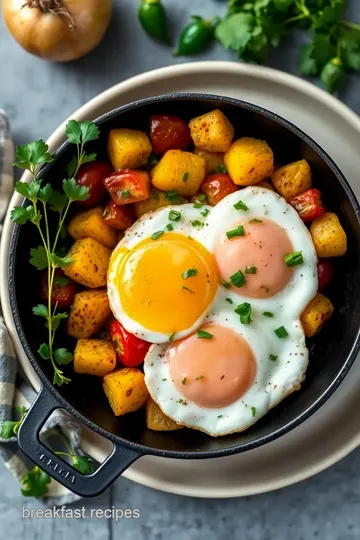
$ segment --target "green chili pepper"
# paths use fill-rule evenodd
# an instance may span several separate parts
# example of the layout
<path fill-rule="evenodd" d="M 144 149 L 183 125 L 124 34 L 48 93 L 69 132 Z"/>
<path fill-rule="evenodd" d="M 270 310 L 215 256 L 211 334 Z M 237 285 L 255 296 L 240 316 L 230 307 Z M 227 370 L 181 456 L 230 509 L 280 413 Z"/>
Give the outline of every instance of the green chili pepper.
<path fill-rule="evenodd" d="M 191 22 L 185 27 L 180 36 L 177 50 L 174 54 L 174 56 L 185 56 L 199 53 L 205 50 L 211 43 L 214 37 L 214 29 L 219 19 L 217 18 L 206 20 L 199 16 L 193 16 Z"/>
<path fill-rule="evenodd" d="M 150 37 L 169 44 L 166 15 L 165 9 L 160 0 L 142 0 L 142 4 L 139 9 L 138 14 L 138 18 L 143 28 Z"/>

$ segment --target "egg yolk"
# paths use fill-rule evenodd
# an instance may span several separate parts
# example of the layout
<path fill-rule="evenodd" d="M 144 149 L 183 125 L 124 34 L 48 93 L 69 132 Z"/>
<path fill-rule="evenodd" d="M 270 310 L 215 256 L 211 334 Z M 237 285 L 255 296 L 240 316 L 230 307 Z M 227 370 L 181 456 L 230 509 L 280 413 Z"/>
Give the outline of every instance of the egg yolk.
<path fill-rule="evenodd" d="M 173 343 L 168 350 L 167 360 L 170 364 L 170 373 L 175 386 L 184 398 L 195 403 L 200 407 L 215 408 L 221 408 L 227 406 L 236 401 L 244 394 L 251 385 L 255 377 L 256 371 L 256 363 L 252 350 L 244 339 L 232 329 L 214 324 L 208 324 L 200 328 L 212 335 L 211 339 L 202 339 L 195 333 L 184 339 Z"/>
<path fill-rule="evenodd" d="M 176 233 L 166 233 L 157 239 L 146 238 L 130 250 L 121 249 L 115 257 L 122 257 L 117 268 L 116 285 L 124 311 L 129 317 L 148 329 L 158 332 L 171 334 L 191 328 L 205 311 L 213 300 L 217 290 L 219 279 L 215 259 L 200 243 L 193 239 Z"/>
<path fill-rule="evenodd" d="M 232 291 L 242 296 L 256 298 L 265 298 L 273 296 L 286 287 L 292 275 L 293 269 L 286 266 L 284 256 L 294 251 L 290 240 L 285 230 L 276 223 L 270 220 L 262 218 L 260 222 L 249 219 L 236 222 L 230 229 L 234 230 L 241 224 L 244 228 L 244 236 L 238 236 L 228 239 L 225 232 L 215 246 L 215 256 L 221 277 L 227 281 L 240 270 L 244 274 L 245 282 L 241 287 L 232 286 Z"/>

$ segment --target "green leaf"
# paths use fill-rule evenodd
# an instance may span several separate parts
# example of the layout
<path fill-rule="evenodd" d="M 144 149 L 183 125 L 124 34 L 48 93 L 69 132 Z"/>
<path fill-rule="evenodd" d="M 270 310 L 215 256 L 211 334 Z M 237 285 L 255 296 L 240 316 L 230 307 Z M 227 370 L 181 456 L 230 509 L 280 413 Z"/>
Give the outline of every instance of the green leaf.
<path fill-rule="evenodd" d="M 36 248 L 32 248 L 30 251 L 31 258 L 30 259 L 30 263 L 34 266 L 39 270 L 43 270 L 48 267 L 48 263 L 47 254 L 44 246 L 40 245 Z"/>
<path fill-rule="evenodd" d="M 13 163 L 14 166 L 34 172 L 34 168 L 38 165 L 45 163 L 53 162 L 53 157 L 48 151 L 48 145 L 42 140 L 38 140 L 25 145 L 21 145 L 16 148 L 16 156 L 19 161 Z"/>
<path fill-rule="evenodd" d="M 64 287 L 68 284 L 70 283 L 70 279 L 68 277 L 64 276 L 55 276 L 54 279 L 54 285 L 56 285 L 60 287 Z"/>
<path fill-rule="evenodd" d="M 38 304 L 37 306 L 33 307 L 32 311 L 34 315 L 41 316 L 45 318 L 48 318 L 49 313 L 48 312 L 48 307 L 43 304 Z"/>
<path fill-rule="evenodd" d="M 321 29 L 323 30 L 327 29 L 331 29 L 342 19 L 344 12 L 345 8 L 345 4 L 344 0 L 331 0 L 330 5 L 328 5 L 321 11 L 317 15 L 313 15 L 312 20 L 312 24 L 313 28 L 317 30 Z"/>
<path fill-rule="evenodd" d="M 51 198 L 49 202 L 50 208 L 52 210 L 56 212 L 61 213 L 64 209 L 67 204 L 68 200 L 65 194 L 56 190 L 54 190 Z"/>
<path fill-rule="evenodd" d="M 8 420 L 3 422 L 0 429 L 0 438 L 5 439 L 9 439 L 13 437 L 16 437 L 16 433 L 14 430 L 18 422 L 14 421 L 10 421 Z"/>
<path fill-rule="evenodd" d="M 52 323 L 52 329 L 55 330 L 58 328 L 62 319 L 66 319 L 68 316 L 68 314 L 66 313 L 58 313 L 55 315 L 53 315 L 51 319 Z"/>
<path fill-rule="evenodd" d="M 50 353 L 49 346 L 46 344 L 44 343 L 39 347 L 38 352 L 43 359 L 46 360 L 50 359 Z"/>
<path fill-rule="evenodd" d="M 320 34 L 315 34 L 315 35 L 311 44 L 310 43 L 306 52 L 307 57 L 306 58 L 307 67 L 309 70 L 309 59 L 313 59 L 316 64 L 316 69 L 317 75 L 327 62 L 336 55 L 336 47 L 331 41 L 330 35 Z M 315 70 L 314 66 L 312 70 Z M 305 64 L 305 58 L 304 61 Z"/>
<path fill-rule="evenodd" d="M 61 365 L 65 365 L 71 363 L 73 360 L 73 354 L 70 352 L 65 348 L 59 348 L 54 351 L 54 358 L 57 363 Z"/>
<path fill-rule="evenodd" d="M 296 0 L 273 0 L 274 8 L 280 11 L 285 11 L 289 10 L 290 7 L 294 5 L 295 1 Z"/>
<path fill-rule="evenodd" d="M 308 44 L 303 46 L 300 57 L 300 71 L 302 75 L 307 76 L 316 76 L 319 72 L 316 60 L 313 57 L 313 46 L 310 44 Z"/>
<path fill-rule="evenodd" d="M 30 185 L 26 182 L 17 181 L 15 185 L 15 191 L 25 197 L 28 198 L 29 186 Z"/>
<path fill-rule="evenodd" d="M 72 179 L 67 179 L 63 180 L 63 189 L 69 200 L 74 201 L 83 201 L 89 199 L 89 188 L 85 186 L 78 185 L 75 179 L 71 178 Z"/>
<path fill-rule="evenodd" d="M 96 153 L 92 153 L 87 155 L 86 154 L 82 157 L 81 162 L 83 164 L 95 161 L 97 156 L 97 154 Z"/>
<path fill-rule="evenodd" d="M 64 376 L 62 371 L 58 369 L 54 372 L 53 380 L 53 384 L 58 386 L 62 386 L 63 384 L 67 384 L 71 382 L 71 379 L 68 378 Z"/>
<path fill-rule="evenodd" d="M 343 67 L 338 63 L 337 59 L 334 59 L 325 64 L 321 72 L 321 79 L 327 89 L 330 93 L 334 93 L 339 87 L 343 81 L 345 74 Z"/>
<path fill-rule="evenodd" d="M 53 190 L 51 184 L 47 183 L 49 184 L 47 184 L 39 190 L 38 198 L 43 202 L 46 203 L 50 200 L 53 194 Z"/>
<path fill-rule="evenodd" d="M 66 125 L 65 132 L 68 139 L 70 143 L 76 144 L 80 144 L 81 142 L 81 131 L 80 122 L 77 121 L 72 119 L 73 120 L 69 120 L 68 124 Z"/>
<path fill-rule="evenodd" d="M 15 406 L 15 408 L 19 414 L 20 414 L 22 418 L 21 417 L 21 421 L 22 419 L 28 411 L 27 407 L 25 406 Z"/>
<path fill-rule="evenodd" d="M 254 17 L 249 13 L 236 13 L 224 19 L 216 26 L 215 33 L 216 38 L 220 41 L 224 48 L 234 50 L 240 54 L 246 47 L 251 38 L 254 22 Z"/>
<path fill-rule="evenodd" d="M 22 487 L 21 492 L 23 496 L 33 497 L 38 498 L 43 496 L 48 493 L 48 486 L 51 480 L 48 474 L 40 469 L 37 465 L 32 470 L 25 474 L 22 480 Z"/>
<path fill-rule="evenodd" d="M 360 31 L 350 30 L 349 31 L 345 31 L 339 43 L 341 54 L 341 59 L 343 64 L 345 68 L 356 71 L 360 71 Z"/>
<path fill-rule="evenodd" d="M 60 257 L 54 253 L 51 253 L 50 255 L 50 259 L 54 266 L 62 268 L 68 266 L 73 262 L 73 259 L 72 258 L 68 256 Z"/>
<path fill-rule="evenodd" d="M 66 169 L 66 170 L 68 177 L 72 177 L 74 174 L 76 170 L 77 166 L 77 159 L 76 155 L 73 155 L 69 163 L 67 164 Z"/>
<path fill-rule="evenodd" d="M 34 210 L 32 205 L 30 205 L 26 207 L 26 208 L 18 206 L 14 207 L 12 211 L 11 212 L 10 217 L 13 222 L 20 224 L 24 224 L 29 220 L 33 220 Z"/>
<path fill-rule="evenodd" d="M 91 458 L 86 456 L 73 456 L 73 464 L 74 468 L 78 470 L 80 473 L 85 474 L 91 474 L 93 471 L 93 462 Z"/>
<path fill-rule="evenodd" d="M 82 143 L 84 144 L 90 141 L 98 139 L 100 134 L 99 128 L 97 126 L 94 122 L 86 121 L 82 122 L 80 126 L 81 130 L 81 135 Z"/>

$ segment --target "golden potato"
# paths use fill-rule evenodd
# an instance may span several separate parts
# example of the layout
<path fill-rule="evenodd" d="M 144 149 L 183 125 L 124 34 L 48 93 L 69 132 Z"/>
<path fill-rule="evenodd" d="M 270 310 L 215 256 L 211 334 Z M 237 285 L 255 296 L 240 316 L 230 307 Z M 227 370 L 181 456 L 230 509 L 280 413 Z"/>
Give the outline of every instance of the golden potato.
<path fill-rule="evenodd" d="M 298 195 L 311 188 L 312 184 L 312 178 L 310 166 L 307 161 L 303 159 L 275 169 L 271 177 L 271 179 L 276 191 L 289 202 Z"/>
<path fill-rule="evenodd" d="M 257 187 L 264 188 L 268 189 L 274 192 L 275 192 L 275 189 L 270 180 L 271 179 L 266 179 L 261 182 L 257 184 Z"/>
<path fill-rule="evenodd" d="M 94 239 L 106 247 L 110 249 L 114 248 L 116 246 L 118 239 L 118 235 L 115 229 L 104 222 L 103 217 L 104 208 L 100 206 L 100 207 L 93 208 L 82 211 L 72 218 L 68 226 L 68 234 L 75 240 L 81 239 L 89 237 Z"/>
<path fill-rule="evenodd" d="M 71 264 L 63 268 L 64 273 L 70 278 L 88 288 L 96 288 L 106 286 L 107 274 L 111 251 L 92 238 L 84 238 L 76 241 L 67 254 L 72 260 Z"/>
<path fill-rule="evenodd" d="M 172 431 L 182 429 L 183 427 L 170 418 L 164 414 L 158 405 L 153 400 L 150 396 L 146 403 L 146 423 L 148 428 L 154 431 Z"/>
<path fill-rule="evenodd" d="M 155 188 L 164 191 L 176 191 L 180 194 L 186 196 L 191 196 L 197 192 L 205 176 L 206 170 L 206 166 L 205 159 L 190 152 L 186 152 L 179 150 L 171 150 L 166 153 L 155 167 L 151 170 L 152 182 Z"/>
<path fill-rule="evenodd" d="M 111 372 L 116 367 L 116 352 L 114 347 L 111 342 L 100 339 L 79 339 L 77 342 L 74 353 L 74 372 L 81 374 L 86 374 L 98 376 L 103 376 Z"/>
<path fill-rule="evenodd" d="M 174 202 L 170 201 L 167 197 L 165 192 L 162 192 L 155 189 L 151 189 L 150 198 L 144 201 L 138 202 L 133 205 L 136 217 L 139 218 L 147 212 L 154 211 L 160 208 L 174 204 Z M 185 199 L 180 196 L 179 200 L 179 204 L 184 203 Z"/>
<path fill-rule="evenodd" d="M 191 134 L 195 147 L 210 152 L 226 152 L 229 148 L 234 137 L 234 129 L 231 123 L 225 115 L 219 110 L 215 110 L 200 116 L 192 119 L 189 124 Z"/>
<path fill-rule="evenodd" d="M 195 154 L 205 159 L 206 167 L 206 174 L 208 175 L 215 172 L 217 168 L 223 166 L 225 167 L 224 162 L 224 154 L 222 153 L 209 152 L 195 147 L 194 152 Z"/>
<path fill-rule="evenodd" d="M 133 169 L 140 168 L 146 164 L 152 151 L 152 146 L 149 138 L 146 133 L 141 131 L 123 128 L 110 130 L 108 144 L 108 153 L 111 163 L 115 170 L 128 168 Z"/>
<path fill-rule="evenodd" d="M 234 142 L 224 156 L 224 161 L 230 176 L 235 184 L 245 186 L 255 185 L 264 180 L 272 173 L 274 164 L 274 158 L 272 150 L 266 142 L 262 140 L 249 137 L 242 137 Z"/>
<path fill-rule="evenodd" d="M 105 375 L 103 381 L 103 388 L 114 414 L 118 416 L 131 412 L 135 412 L 145 405 L 149 395 L 145 382 L 143 373 L 138 368 L 122 368 Z"/>
<path fill-rule="evenodd" d="M 310 302 L 306 308 L 301 316 L 301 321 L 304 331 L 306 337 L 310 337 L 314 336 L 318 332 L 319 332 L 324 323 L 330 318 L 334 310 L 333 306 L 329 299 L 322 294 L 318 293 Z"/>
<path fill-rule="evenodd" d="M 111 314 L 107 292 L 105 288 L 101 289 L 85 290 L 76 294 L 67 321 L 67 333 L 73 337 L 78 338 L 89 338 L 100 330 L 102 326 Z"/>
<path fill-rule="evenodd" d="M 346 254 L 347 248 L 347 239 L 346 234 L 338 219 L 337 215 L 333 213 L 327 212 L 322 216 L 313 221 L 310 227 L 310 231 L 312 238 L 318 257 L 322 258 L 331 257 L 340 257 Z"/>

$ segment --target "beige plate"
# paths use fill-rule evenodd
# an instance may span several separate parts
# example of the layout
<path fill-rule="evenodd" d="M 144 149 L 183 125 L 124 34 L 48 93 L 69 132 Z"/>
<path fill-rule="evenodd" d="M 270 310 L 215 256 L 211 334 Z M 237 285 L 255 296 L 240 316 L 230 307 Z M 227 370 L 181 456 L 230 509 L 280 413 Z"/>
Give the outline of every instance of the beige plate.
<path fill-rule="evenodd" d="M 360 444 L 360 375 L 360 362 L 358 358 L 350 373 L 329 401 L 305 423 L 274 442 L 239 455 L 206 460 L 187 461 L 150 457 L 142 457 L 124 473 L 125 477 L 144 485 L 169 492 L 191 496 L 211 498 L 245 496 L 277 489 L 309 477 L 335 463 Z M 292 76 L 270 69 L 227 62 L 202 62 L 175 66 L 146 73 L 119 84 L 96 97 L 71 116 L 80 119 L 93 119 L 121 105 L 142 98 L 172 92 L 201 92 L 235 97 L 257 104 L 277 113 L 299 126 L 325 149 L 340 167 L 359 197 L 360 193 L 359 173 L 360 119 L 339 101 L 310 84 Z M 7 217 L 4 229 L 1 250 L 1 294 L 5 319 L 14 342 L 22 367 L 35 388 L 39 389 L 39 381 L 25 355 L 16 334 L 11 314 L 8 295 L 8 253 L 12 224 Z M 101 462 L 112 446 L 101 437 L 84 428 L 83 447 L 88 453 Z M 53 133 L 48 142 L 53 152 L 64 139 L 64 124 Z M 10 208 L 21 201 L 17 195 L 12 198 Z"/>

